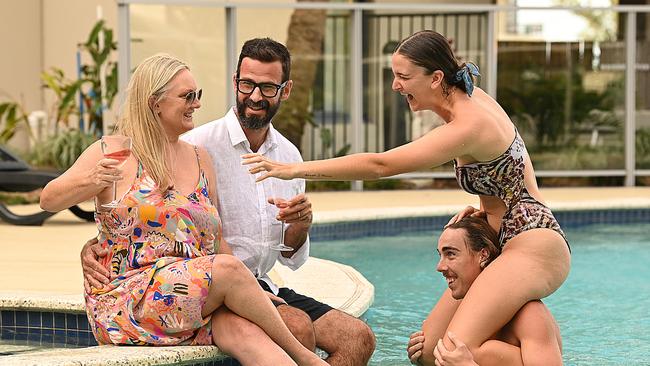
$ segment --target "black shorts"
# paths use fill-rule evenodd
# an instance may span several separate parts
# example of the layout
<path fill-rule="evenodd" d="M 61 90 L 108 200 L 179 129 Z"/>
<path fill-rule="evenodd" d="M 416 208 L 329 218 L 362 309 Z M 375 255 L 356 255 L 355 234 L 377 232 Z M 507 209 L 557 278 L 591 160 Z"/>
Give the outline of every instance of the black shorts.
<path fill-rule="evenodd" d="M 279 292 L 277 296 L 286 301 L 287 305 L 297 308 L 307 313 L 313 322 L 315 321 L 328 312 L 333 309 L 331 306 L 320 302 L 314 299 L 297 293 L 291 289 L 282 287 L 284 288 L 279 288 Z M 257 281 L 265 291 L 273 293 L 266 282 L 259 280 Z M 283 303 L 272 301 L 275 306 L 283 305 Z"/>

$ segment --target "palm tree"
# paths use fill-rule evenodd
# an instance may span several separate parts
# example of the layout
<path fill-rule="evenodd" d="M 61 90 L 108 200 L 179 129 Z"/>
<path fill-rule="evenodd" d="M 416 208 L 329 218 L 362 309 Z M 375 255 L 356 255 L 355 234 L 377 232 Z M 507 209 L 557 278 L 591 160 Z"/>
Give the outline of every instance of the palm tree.
<path fill-rule="evenodd" d="M 274 126 L 296 146 L 300 149 L 304 126 L 312 118 L 310 110 L 310 98 L 314 83 L 317 65 L 321 58 L 327 11 L 319 9 L 295 9 L 290 20 L 286 45 L 292 55 L 292 67 L 291 78 L 294 82 L 291 97 L 285 102 L 274 119 Z M 297 0 L 301 2 L 315 2 L 320 0 Z"/>

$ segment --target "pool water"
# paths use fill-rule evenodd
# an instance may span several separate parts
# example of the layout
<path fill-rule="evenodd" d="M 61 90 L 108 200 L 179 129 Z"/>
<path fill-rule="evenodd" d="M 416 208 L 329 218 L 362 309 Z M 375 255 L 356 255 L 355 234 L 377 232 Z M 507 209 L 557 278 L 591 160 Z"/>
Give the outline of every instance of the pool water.
<path fill-rule="evenodd" d="M 572 250 L 572 268 L 568 279 L 558 291 L 544 300 L 560 326 L 564 349 L 564 361 L 566 365 L 649 365 L 650 357 L 650 224 L 628 225 L 591 225 L 566 231 Z M 311 252 L 313 256 L 351 265 L 375 285 L 375 300 L 372 306 L 363 316 L 376 334 L 377 346 L 370 365 L 409 365 L 405 350 L 410 333 L 420 329 L 421 323 L 446 287 L 444 279 L 435 269 L 438 258 L 435 247 L 439 232 L 392 237 L 380 237 L 312 243 Z"/>
<path fill-rule="evenodd" d="M 10 340 L 2 339 L 0 342 L 0 357 L 5 356 L 23 354 L 46 350 L 52 350 L 70 348 L 80 348 L 80 346 L 61 344 L 44 344 L 38 341 L 18 340 Z"/>

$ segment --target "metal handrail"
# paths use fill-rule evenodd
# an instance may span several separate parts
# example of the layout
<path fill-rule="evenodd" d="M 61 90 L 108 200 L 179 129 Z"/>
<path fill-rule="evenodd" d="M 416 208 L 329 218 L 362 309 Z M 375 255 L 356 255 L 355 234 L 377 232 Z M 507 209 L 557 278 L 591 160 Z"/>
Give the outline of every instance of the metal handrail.
<path fill-rule="evenodd" d="M 548 6 L 521 6 L 502 4 L 455 4 L 433 3 L 343 3 L 321 2 L 249 2 L 243 3 L 213 0 L 117 0 L 118 5 L 143 4 L 194 6 L 250 9 L 255 8 L 278 9 L 291 9 L 362 10 L 396 10 L 401 11 L 405 9 L 414 10 L 432 10 L 448 12 L 476 12 L 499 11 L 534 10 L 572 10 L 576 11 L 595 10 L 603 10 L 619 12 L 650 12 L 650 5 L 629 5 L 595 6 L 562 5 Z"/>
<path fill-rule="evenodd" d="M 572 176 L 625 176 L 625 185 L 634 185 L 636 176 L 650 176 L 650 170 L 636 169 L 635 154 L 635 127 L 636 109 L 634 100 L 636 88 L 636 13 L 650 13 L 650 5 L 578 6 L 527 6 L 484 4 L 435 4 L 413 3 L 374 3 L 284 2 L 258 2 L 240 3 L 212 0 L 118 0 L 119 44 L 130 45 L 129 13 L 128 8 L 130 4 L 150 4 L 207 7 L 220 7 L 226 10 L 226 36 L 227 75 L 231 73 L 233 61 L 236 57 L 236 26 L 235 22 L 237 9 L 292 9 L 347 10 L 353 12 L 352 29 L 363 31 L 358 25 L 363 11 L 383 10 L 388 11 L 432 11 L 450 13 L 488 13 L 487 38 L 486 54 L 487 58 L 487 78 L 484 89 L 492 96 L 496 96 L 496 66 L 497 62 L 496 41 L 496 12 L 531 10 L 608 11 L 627 14 L 628 18 L 625 37 L 626 50 L 625 125 L 625 169 L 601 170 L 543 170 L 535 172 L 539 177 Z M 357 135 L 361 130 L 363 110 L 361 88 L 355 87 L 350 89 L 351 107 L 350 113 L 355 135 L 351 137 L 353 152 L 363 151 L 361 144 L 363 137 Z M 119 49 L 119 82 L 120 90 L 124 90 L 129 76 L 130 64 L 130 48 Z M 349 68 L 355 71 L 362 62 L 361 42 L 357 31 L 350 33 L 350 43 L 353 48 L 350 53 Z M 445 177 L 453 177 L 453 172 L 416 172 L 397 176 L 397 178 L 410 179 L 414 177 L 430 178 Z M 354 189 L 362 189 L 358 181 L 352 185 Z M 234 100 L 232 93 L 227 96 L 231 104 Z M 227 90 L 231 90 L 230 81 L 226 80 Z M 363 80 L 353 80 L 353 85 L 358 85 Z"/>

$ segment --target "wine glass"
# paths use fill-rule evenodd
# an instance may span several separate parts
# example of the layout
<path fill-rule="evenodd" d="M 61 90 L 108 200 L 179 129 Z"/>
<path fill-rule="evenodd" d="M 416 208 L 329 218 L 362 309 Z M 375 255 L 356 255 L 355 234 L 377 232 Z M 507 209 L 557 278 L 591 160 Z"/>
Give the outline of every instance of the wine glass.
<path fill-rule="evenodd" d="M 300 193 L 300 187 L 293 181 L 285 181 L 277 180 L 273 186 L 273 203 L 278 208 L 278 212 L 283 209 L 289 206 L 289 200 Z M 269 246 L 272 250 L 283 251 L 292 251 L 295 249 L 285 244 L 285 221 L 277 220 L 281 224 L 280 237 L 280 243 Z"/>
<path fill-rule="evenodd" d="M 117 168 L 121 167 L 125 162 L 131 153 L 131 149 L 132 141 L 130 137 L 115 135 L 103 136 L 101 139 L 101 146 L 102 152 L 105 158 L 117 160 L 118 161 Z M 111 208 L 124 207 L 121 203 L 117 201 L 117 181 L 113 181 L 113 199 L 111 202 L 101 205 L 105 208 Z"/>

